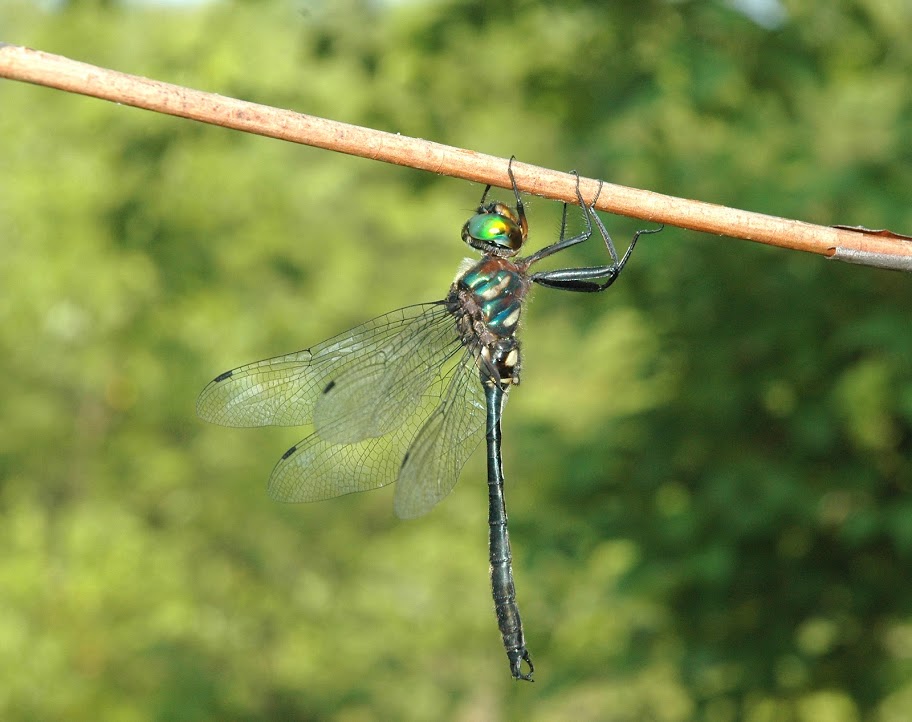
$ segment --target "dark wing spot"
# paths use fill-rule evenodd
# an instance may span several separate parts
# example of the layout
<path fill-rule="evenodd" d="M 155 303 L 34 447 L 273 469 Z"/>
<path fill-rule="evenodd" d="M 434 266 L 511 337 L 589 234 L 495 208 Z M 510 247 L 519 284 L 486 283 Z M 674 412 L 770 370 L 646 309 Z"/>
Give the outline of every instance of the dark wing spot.
<path fill-rule="evenodd" d="M 221 382 L 229 378 L 233 375 L 234 371 L 230 370 L 219 375 L 215 378 L 213 382 L 216 383 Z"/>
<path fill-rule="evenodd" d="M 404 467 L 409 458 L 410 452 L 407 451 L 404 457 L 400 466 L 400 470 Z"/>
<path fill-rule="evenodd" d="M 282 455 L 281 460 L 285 460 L 291 456 L 297 449 L 297 445 L 293 446 L 289 449 Z"/>
<path fill-rule="evenodd" d="M 333 379 L 326 386 L 323 390 L 323 394 L 325 394 L 332 390 L 335 387 L 336 383 Z"/>

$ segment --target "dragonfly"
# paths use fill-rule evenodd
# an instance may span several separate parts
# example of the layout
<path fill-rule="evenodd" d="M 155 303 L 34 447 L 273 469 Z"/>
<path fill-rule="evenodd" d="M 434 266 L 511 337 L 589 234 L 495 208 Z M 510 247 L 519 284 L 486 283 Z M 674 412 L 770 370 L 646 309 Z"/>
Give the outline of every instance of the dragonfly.
<path fill-rule="evenodd" d="M 491 586 L 497 621 L 513 678 L 532 681 L 534 668 L 526 643 L 516 596 L 504 493 L 501 418 L 509 390 L 520 382 L 521 350 L 516 334 L 525 300 L 534 284 L 565 291 L 600 292 L 612 286 L 625 266 L 640 236 L 663 229 L 638 230 L 621 258 L 594 207 L 583 202 L 578 175 L 576 194 L 586 228 L 567 238 L 567 203 L 563 207 L 559 240 L 526 257 L 517 257 L 529 235 L 525 208 L 512 170 L 513 158 L 506 167 L 516 205 L 487 200 L 491 186 L 485 188 L 475 214 L 462 226 L 462 240 L 481 254 L 481 260 L 465 259 L 445 299 L 397 309 L 304 350 L 248 364 L 216 376 L 199 395 L 196 412 L 204 420 L 229 427 L 292 426 L 312 425 L 315 431 L 285 452 L 274 468 L 268 482 L 269 495 L 281 502 L 313 502 L 395 484 L 394 511 L 403 520 L 427 513 L 453 490 L 464 464 L 480 442 L 482 428 L 486 442 L 489 501 L 489 553 Z M 530 272 L 539 261 L 588 240 L 593 234 L 593 219 L 611 258 L 606 265 Z"/>

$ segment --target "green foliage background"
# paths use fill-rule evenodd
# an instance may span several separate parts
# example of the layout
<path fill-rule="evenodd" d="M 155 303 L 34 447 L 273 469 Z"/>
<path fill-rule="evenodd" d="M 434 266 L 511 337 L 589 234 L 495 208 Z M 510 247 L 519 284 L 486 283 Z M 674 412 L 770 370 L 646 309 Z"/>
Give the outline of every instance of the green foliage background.
<path fill-rule="evenodd" d="M 2 82 L 0 97 L 0 719 L 13 720 L 397 719 L 901 722 L 912 716 L 912 299 L 907 276 L 672 229 L 645 239 L 620 283 L 602 297 L 538 291 L 525 316 L 525 377 L 506 410 L 505 453 L 518 591 L 538 680 L 532 686 L 511 680 L 492 614 L 486 570 L 486 496 L 482 454 L 474 456 L 453 496 L 426 518 L 405 524 L 392 517 L 391 489 L 302 507 L 275 505 L 263 491 L 271 465 L 305 430 L 234 430 L 206 426 L 194 418 L 195 397 L 224 368 L 303 347 L 393 307 L 442 297 L 465 250 L 457 237 L 481 190 L 463 182 L 268 140 L 23 84 Z M 894 0 L 789 1 L 759 23 L 725 2 L 333 2 L 221 2 L 167 7 L 112 0 L 6 1 L 0 5 L 0 39 L 175 83 L 550 166 L 662 192 L 817 222 L 912 230 L 911 5 Z M 558 204 L 529 199 L 533 247 L 555 240 Z M 593 243 L 575 252 L 574 263 L 602 263 L 604 249 Z M 629 238 L 638 222 L 606 219 L 617 241 Z"/>

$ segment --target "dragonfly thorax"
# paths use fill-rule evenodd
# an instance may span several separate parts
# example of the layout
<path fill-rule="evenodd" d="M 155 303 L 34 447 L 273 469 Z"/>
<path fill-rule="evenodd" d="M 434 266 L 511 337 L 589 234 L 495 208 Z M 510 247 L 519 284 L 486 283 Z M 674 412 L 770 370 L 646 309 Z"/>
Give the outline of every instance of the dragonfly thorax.
<path fill-rule="evenodd" d="M 466 270 L 455 281 L 446 300 L 447 307 L 455 318 L 462 343 L 477 354 L 484 380 L 491 379 L 504 386 L 519 383 L 520 347 L 515 335 L 520 319 L 523 302 L 531 284 L 517 266 L 507 258 L 487 256 Z"/>

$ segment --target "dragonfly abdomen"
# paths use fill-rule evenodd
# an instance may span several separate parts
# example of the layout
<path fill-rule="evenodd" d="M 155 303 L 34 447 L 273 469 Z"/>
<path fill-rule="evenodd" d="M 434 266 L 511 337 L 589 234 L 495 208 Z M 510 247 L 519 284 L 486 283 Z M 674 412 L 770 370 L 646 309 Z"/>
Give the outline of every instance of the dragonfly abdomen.
<path fill-rule="evenodd" d="M 531 681 L 534 668 L 525 641 L 521 618 L 517 602 L 512 567 L 512 559 L 504 494 L 504 482 L 501 452 L 501 415 L 506 396 L 505 389 L 500 385 L 489 383 L 485 385 L 486 409 L 486 437 L 488 457 L 489 517 L 489 550 L 492 591 L 498 625 L 514 678 Z M 524 661 L 528 668 L 528 672 L 523 671 Z"/>

